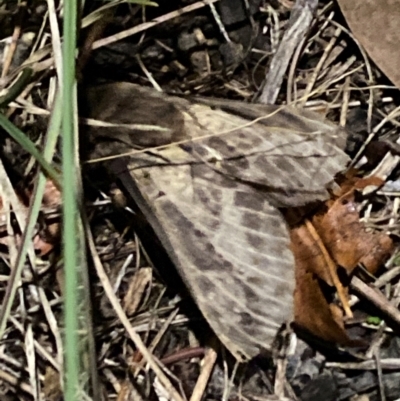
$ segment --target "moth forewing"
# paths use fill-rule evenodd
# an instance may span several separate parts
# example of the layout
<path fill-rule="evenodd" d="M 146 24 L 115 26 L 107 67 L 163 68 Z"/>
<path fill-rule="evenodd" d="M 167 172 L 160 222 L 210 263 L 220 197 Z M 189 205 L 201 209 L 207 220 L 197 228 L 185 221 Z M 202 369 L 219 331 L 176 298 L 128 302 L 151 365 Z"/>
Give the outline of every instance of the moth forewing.
<path fill-rule="evenodd" d="M 279 207 L 295 207 L 319 200 L 325 200 L 328 195 L 327 188 L 336 174 L 342 170 L 349 160 L 343 150 L 346 134 L 344 130 L 328 122 L 321 121 L 319 116 L 309 111 L 305 111 L 302 117 L 302 111 L 290 108 L 255 105 L 258 111 L 262 113 L 258 119 L 247 120 L 240 116 L 229 114 L 222 109 L 215 110 L 203 105 L 194 104 L 190 107 L 186 115 L 190 114 L 190 120 L 185 115 L 185 127 L 195 120 L 197 129 L 188 131 L 195 140 L 198 154 L 203 146 L 202 156 L 209 154 L 211 149 L 218 153 L 221 162 L 215 167 L 220 171 L 250 184 L 264 186 L 268 189 L 271 203 Z M 250 105 L 244 105 L 241 114 L 247 109 Z M 222 105 L 220 99 L 217 104 Z"/>

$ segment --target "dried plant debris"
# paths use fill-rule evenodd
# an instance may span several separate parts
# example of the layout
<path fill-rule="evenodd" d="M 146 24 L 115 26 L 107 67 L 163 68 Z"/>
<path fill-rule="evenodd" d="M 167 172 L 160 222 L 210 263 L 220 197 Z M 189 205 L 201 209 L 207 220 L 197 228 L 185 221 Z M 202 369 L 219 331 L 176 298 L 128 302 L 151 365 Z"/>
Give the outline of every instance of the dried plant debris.
<path fill-rule="evenodd" d="M 240 361 L 253 357 L 263 350 L 269 350 L 278 330 L 282 324 L 292 319 L 294 281 L 294 261 L 290 248 L 290 237 L 285 221 L 278 208 L 300 206 L 329 197 L 327 189 L 336 174 L 345 168 L 348 159 L 343 150 L 346 139 L 345 132 L 338 127 L 322 120 L 319 115 L 290 108 L 271 107 L 202 98 L 200 102 L 165 95 L 127 83 L 114 83 L 87 89 L 86 105 L 88 117 L 103 121 L 105 127 L 90 127 L 87 133 L 94 147 L 92 158 L 118 156 L 107 164 L 139 206 L 159 237 L 203 314 L 220 339 Z M 131 155 L 123 160 L 119 155 L 136 149 Z"/>
<path fill-rule="evenodd" d="M 375 274 L 380 266 L 389 258 L 394 249 L 394 244 L 391 238 L 385 233 L 368 231 L 361 222 L 355 199 L 355 191 L 372 184 L 377 184 L 378 179 L 351 179 L 342 181 L 341 187 L 315 214 L 308 224 L 303 224 L 291 230 L 292 247 L 296 262 L 295 322 L 315 335 L 327 341 L 343 345 L 353 346 L 362 345 L 362 340 L 350 338 L 345 329 L 345 318 L 341 309 L 334 303 L 327 301 L 326 293 L 321 285 L 321 280 L 329 287 L 339 286 L 338 293 L 342 292 L 342 283 L 339 279 L 337 271 L 339 266 L 346 274 L 348 282 L 355 268 L 359 265 L 363 265 L 370 274 Z M 352 317 L 351 311 L 343 305 L 348 317 Z M 347 304 L 347 290 L 341 302 Z"/>

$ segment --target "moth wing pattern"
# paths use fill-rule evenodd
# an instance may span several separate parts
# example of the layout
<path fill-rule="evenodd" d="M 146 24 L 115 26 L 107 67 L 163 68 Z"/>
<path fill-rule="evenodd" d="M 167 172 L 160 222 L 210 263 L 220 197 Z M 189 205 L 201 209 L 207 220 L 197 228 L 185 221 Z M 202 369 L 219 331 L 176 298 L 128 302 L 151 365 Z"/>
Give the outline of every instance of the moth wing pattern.
<path fill-rule="evenodd" d="M 285 321 L 291 321 L 293 316 L 294 262 L 290 248 L 288 232 L 284 219 L 276 208 L 272 206 L 264 196 L 250 186 L 236 182 L 217 173 L 202 164 L 178 166 L 154 166 L 140 169 L 130 168 L 130 172 L 136 183 L 135 197 L 139 205 L 144 205 L 144 211 L 156 232 L 161 233 L 160 239 L 209 324 L 224 344 L 239 361 L 253 357 L 263 350 L 269 350 L 279 328 Z"/>
<path fill-rule="evenodd" d="M 219 338 L 238 360 L 242 361 L 253 357 L 264 349 L 269 350 L 280 326 L 293 318 L 293 294 L 295 286 L 294 259 L 291 251 L 288 229 L 278 207 L 299 206 L 312 201 L 325 199 L 328 195 L 326 188 L 331 184 L 334 175 L 345 167 L 348 159 L 344 152 L 344 131 L 313 113 L 284 107 L 256 105 L 213 99 L 186 99 L 158 94 L 151 90 L 127 84 L 94 89 L 94 99 L 101 95 L 110 98 L 122 97 L 107 114 L 108 122 L 120 122 L 118 107 L 122 107 L 123 123 L 151 121 L 166 130 L 161 133 L 126 127 L 117 129 L 89 129 L 88 134 L 94 141 L 94 157 L 122 153 L 134 147 L 167 145 L 161 148 L 146 149 L 127 158 L 126 166 L 131 180 L 128 190 L 152 226 L 204 316 Z M 93 118 L 102 118 L 102 109 L 95 106 L 89 115 Z M 157 110 L 155 114 L 148 117 L 152 108 Z M 98 141 L 107 137 L 107 142 Z"/>
<path fill-rule="evenodd" d="M 221 161 L 216 169 L 243 181 L 266 189 L 271 202 L 278 207 L 295 207 L 320 200 L 325 200 L 328 196 L 327 188 L 333 181 L 334 176 L 343 169 L 349 160 L 344 151 L 346 134 L 344 130 L 328 122 L 320 121 L 315 113 L 300 111 L 292 107 L 280 108 L 276 106 L 254 105 L 255 109 L 249 114 L 254 116 L 254 122 L 241 116 L 229 114 L 221 109 L 213 109 L 196 104 L 192 106 L 186 118 L 194 120 L 199 128 L 197 135 L 194 129 L 190 131 L 194 137 L 201 138 L 206 130 L 218 134 L 195 141 L 196 150 L 205 157 L 209 148 Z"/>

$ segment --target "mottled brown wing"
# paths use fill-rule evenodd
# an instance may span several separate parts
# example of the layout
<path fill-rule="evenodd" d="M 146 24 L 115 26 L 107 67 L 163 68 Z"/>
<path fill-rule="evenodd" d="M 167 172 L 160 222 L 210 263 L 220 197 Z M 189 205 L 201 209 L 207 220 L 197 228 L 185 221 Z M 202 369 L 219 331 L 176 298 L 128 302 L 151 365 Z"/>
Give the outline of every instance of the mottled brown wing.
<path fill-rule="evenodd" d="M 347 160 L 341 149 L 334 144 L 336 129 L 305 113 L 277 109 L 272 106 L 256 106 L 257 114 L 264 117 L 263 122 L 255 122 L 225 111 L 218 105 L 208 106 L 173 97 L 162 96 L 146 89 L 127 84 L 123 88 L 108 86 L 104 96 L 104 88 L 94 89 L 95 97 L 106 96 L 122 107 L 123 124 L 142 123 L 149 121 L 142 116 L 154 109 L 159 118 L 156 124 L 167 130 L 157 135 L 150 131 L 127 128 L 90 130 L 89 134 L 95 141 L 95 154 L 103 156 L 128 150 L 126 146 L 138 147 L 152 138 L 154 146 L 180 141 L 165 148 L 134 154 L 129 159 L 127 168 L 132 179 L 127 188 L 153 227 L 209 324 L 229 350 L 240 360 L 253 357 L 263 349 L 269 349 L 279 327 L 286 321 L 291 321 L 293 312 L 294 270 L 293 256 L 289 248 L 289 236 L 285 222 L 275 205 L 295 205 L 326 197 L 326 187 L 335 173 L 343 168 Z M 107 111 L 108 122 L 122 123 L 118 113 Z M 95 104 L 91 109 L 90 117 L 101 118 L 101 109 Z M 311 174 L 298 171 L 304 168 L 312 168 L 317 178 L 311 179 Z M 308 163 L 309 157 L 321 160 L 317 170 L 315 161 Z M 296 171 L 282 170 L 291 167 Z M 333 145 L 325 146 L 327 140 Z"/>
<path fill-rule="evenodd" d="M 203 138 L 205 132 L 217 133 L 209 137 L 193 142 L 193 151 L 209 161 L 213 156 L 216 161 L 213 165 L 216 170 L 245 182 L 263 187 L 267 190 L 269 199 L 273 205 L 280 207 L 300 206 L 314 201 L 327 199 L 328 194 L 326 189 L 333 181 L 333 177 L 342 170 L 348 161 L 348 156 L 343 152 L 346 136 L 344 130 L 332 124 L 320 120 L 318 115 L 288 107 L 279 109 L 275 106 L 255 105 L 254 110 L 248 112 L 254 119 L 245 119 L 237 114 L 229 114 L 221 108 L 217 109 L 197 104 L 193 104 L 186 114 L 186 125 L 197 127 L 190 130 L 192 138 Z M 253 105 L 242 104 L 241 115 L 245 114 Z M 233 113 L 235 102 L 231 102 L 229 108 Z M 259 119 L 254 123 L 255 109 Z M 211 99 L 210 104 L 220 103 Z"/>
<path fill-rule="evenodd" d="M 209 324 L 229 350 L 241 361 L 257 355 L 262 349 L 269 349 L 278 329 L 284 322 L 292 320 L 294 281 L 293 256 L 289 248 L 289 238 L 285 222 L 280 213 L 270 205 L 265 196 L 249 186 L 224 177 L 203 164 L 171 166 L 155 166 L 136 169 L 134 163 L 129 165 L 130 173 L 136 183 L 133 196 L 153 227 Z"/>

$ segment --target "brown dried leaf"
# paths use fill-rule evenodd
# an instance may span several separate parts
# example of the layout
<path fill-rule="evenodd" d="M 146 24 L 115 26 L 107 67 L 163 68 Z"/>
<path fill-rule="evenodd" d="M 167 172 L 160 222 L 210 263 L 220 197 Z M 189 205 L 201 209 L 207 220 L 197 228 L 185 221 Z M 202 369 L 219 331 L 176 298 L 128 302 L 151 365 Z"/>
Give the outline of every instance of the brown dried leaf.
<path fill-rule="evenodd" d="M 382 70 L 395 85 L 400 89 L 400 72 L 398 66 L 400 63 L 400 54 L 398 50 L 398 33 L 400 29 L 400 0 L 338 0 L 339 5 L 353 34 L 366 50 L 372 59 Z"/>
<path fill-rule="evenodd" d="M 354 199 L 354 191 L 350 191 L 334 201 L 334 202 L 322 219 L 316 218 L 314 224 L 334 261 L 346 270 L 348 274 L 351 274 L 355 267 L 360 263 L 364 264 L 369 271 L 374 274 L 383 261 L 390 255 L 393 250 L 393 242 L 386 234 L 378 232 L 367 231 L 361 222 Z"/>
<path fill-rule="evenodd" d="M 324 281 L 329 285 L 334 286 L 324 257 L 317 243 L 316 243 L 306 225 L 301 226 L 291 230 L 292 249 L 295 257 L 296 269 L 296 289 L 294 298 L 295 312 L 295 323 L 314 335 L 323 339 L 326 341 L 348 346 L 360 345 L 360 341 L 349 338 L 344 326 L 343 315 L 340 309 L 333 304 L 328 303 L 326 296 L 321 287 L 320 279 Z"/>
<path fill-rule="evenodd" d="M 47 179 L 45 186 L 45 188 L 43 198 L 43 206 L 46 207 L 60 207 L 62 203 L 62 195 L 59 189 L 54 184 L 50 179 Z"/>
<path fill-rule="evenodd" d="M 310 270 L 306 259 L 300 257 L 309 252 L 309 248 L 304 244 L 304 239 L 303 235 L 308 233 L 301 230 L 292 230 L 291 236 L 296 262 L 296 289 L 294 297 L 295 311 L 295 322 L 300 326 L 306 329 L 313 334 L 327 341 L 345 345 L 352 345 L 353 341 L 348 336 L 345 330 L 343 322 L 340 318 L 334 316 L 331 312 L 330 307 L 318 281 L 317 276 Z"/>
<path fill-rule="evenodd" d="M 55 244 L 59 242 L 60 240 L 61 225 L 59 221 L 54 222 L 47 222 L 46 226 L 33 238 L 34 248 L 38 256 L 42 257 L 48 255 L 54 248 Z M 62 197 L 60 191 L 49 178 L 46 182 L 43 197 L 42 206 L 46 208 L 53 208 L 60 207 L 62 203 Z M 30 198 L 32 194 L 27 190 L 26 196 Z"/>
<path fill-rule="evenodd" d="M 394 248 L 393 242 L 388 235 L 377 232 L 368 232 L 360 221 L 360 217 L 357 211 L 354 196 L 355 189 L 361 189 L 372 184 L 377 184 L 377 180 L 373 177 L 366 179 L 358 179 L 351 177 L 343 182 L 337 198 L 326 202 L 326 211 L 315 215 L 312 222 L 331 258 L 350 275 L 356 266 L 361 263 L 373 274 L 391 254 Z M 358 343 L 349 338 L 344 328 L 343 321 L 339 315 L 334 315 L 322 291 L 318 278 L 333 287 L 332 280 L 328 270 L 326 261 L 319 247 L 311 235 L 305 224 L 291 230 L 292 248 L 296 262 L 295 322 L 323 339 L 345 345 L 354 345 Z"/>
<path fill-rule="evenodd" d="M 47 366 L 45 372 L 43 382 L 43 386 L 42 390 L 47 400 L 54 401 L 58 400 L 62 397 L 63 391 L 60 384 L 60 377 L 59 372 L 55 371 L 53 367 Z"/>
<path fill-rule="evenodd" d="M 109 162 L 108 166 L 117 176 L 149 221 L 206 319 L 224 344 L 240 361 L 254 356 L 264 349 L 269 349 L 279 327 L 293 317 L 294 263 L 286 221 L 276 207 L 299 206 L 315 200 L 325 200 L 334 175 L 345 167 L 348 159 L 342 150 L 345 142 L 344 132 L 315 114 L 290 108 L 282 108 L 211 99 L 189 100 L 165 95 L 127 83 L 117 83 L 89 89 L 86 116 L 107 122 L 109 126 L 90 128 L 87 132 L 92 141 L 93 150 L 92 157 L 119 154 L 127 150 L 165 145 L 161 148 L 137 152 L 124 161 L 120 159 Z M 157 125 L 158 129 L 150 128 L 149 124 Z"/>

